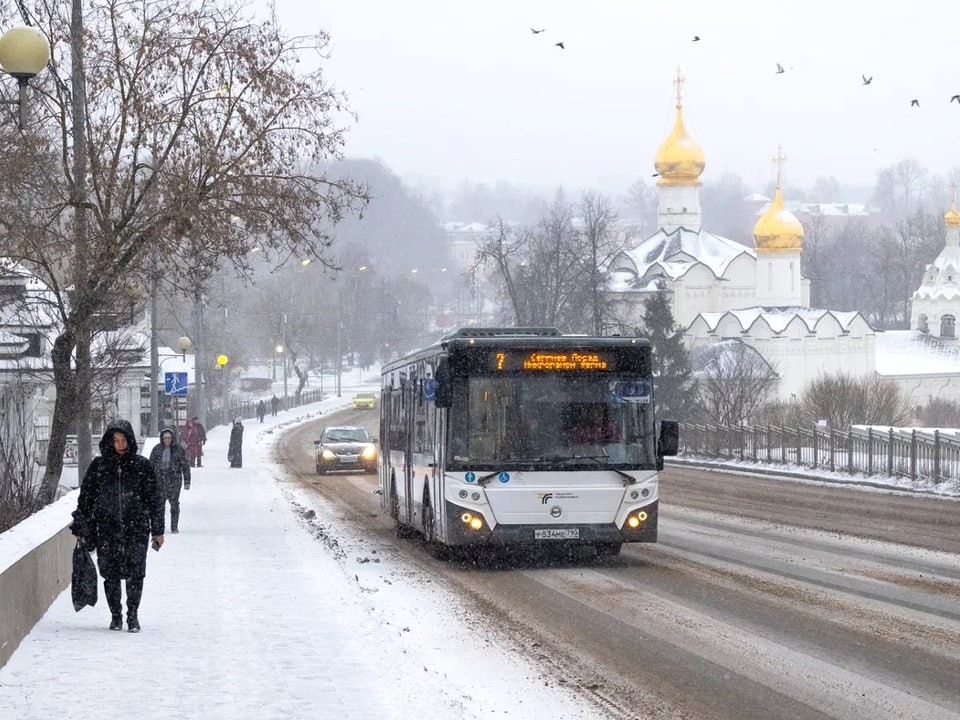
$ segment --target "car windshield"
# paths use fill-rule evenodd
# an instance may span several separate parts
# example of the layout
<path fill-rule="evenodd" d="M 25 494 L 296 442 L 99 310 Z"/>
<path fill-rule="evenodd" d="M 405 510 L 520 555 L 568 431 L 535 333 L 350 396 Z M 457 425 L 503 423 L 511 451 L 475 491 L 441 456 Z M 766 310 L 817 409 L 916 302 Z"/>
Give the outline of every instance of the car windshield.
<path fill-rule="evenodd" d="M 361 399 L 373 399 L 374 397 L 373 393 L 357 393 L 354 398 Z"/>
<path fill-rule="evenodd" d="M 357 427 L 355 428 L 332 428 L 325 431 L 322 437 L 323 443 L 352 442 L 369 442 L 367 431 L 363 428 Z"/>

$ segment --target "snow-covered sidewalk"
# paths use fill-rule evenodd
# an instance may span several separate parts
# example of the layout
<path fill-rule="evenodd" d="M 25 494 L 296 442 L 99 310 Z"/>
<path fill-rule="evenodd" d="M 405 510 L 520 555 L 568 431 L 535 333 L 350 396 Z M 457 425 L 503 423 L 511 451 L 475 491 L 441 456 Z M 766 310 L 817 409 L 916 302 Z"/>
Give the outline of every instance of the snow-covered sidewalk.
<path fill-rule="evenodd" d="M 524 659 L 486 637 L 478 638 L 467 609 L 425 596 L 437 593 L 413 582 L 391 582 L 386 575 L 409 577 L 414 573 L 376 560 L 362 579 L 343 559 L 343 548 L 358 543 L 346 536 L 334 543 L 329 536 L 341 531 L 323 507 L 307 513 L 302 494 L 281 488 L 282 469 L 269 462 L 270 448 L 283 428 L 347 406 L 358 386 L 344 388 L 343 396 L 269 417 L 265 423 L 245 420 L 244 467 L 230 470 L 226 461 L 227 427 L 210 429 L 203 468 L 194 469 L 192 489 L 181 494 L 180 534 L 168 534 L 160 552 L 149 552 L 139 634 L 108 631 L 109 616 L 101 588 L 98 605 L 75 613 L 68 589 L 60 596 L 0 672 L 0 720 L 127 720 L 339 718 L 416 718 L 426 719 L 513 717 L 588 718 L 593 714 L 566 690 L 550 688 Z M 376 582 L 384 593 L 369 589 Z"/>

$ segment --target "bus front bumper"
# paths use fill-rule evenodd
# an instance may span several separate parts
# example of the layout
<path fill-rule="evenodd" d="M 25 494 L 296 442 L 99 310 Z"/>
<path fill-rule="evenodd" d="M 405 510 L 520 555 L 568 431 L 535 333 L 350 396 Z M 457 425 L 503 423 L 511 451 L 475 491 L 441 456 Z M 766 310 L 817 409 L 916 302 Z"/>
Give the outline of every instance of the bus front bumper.
<path fill-rule="evenodd" d="M 491 530 L 483 514 L 477 511 L 448 504 L 447 519 L 447 544 L 456 546 L 471 545 L 557 544 L 586 545 L 657 541 L 658 500 L 631 512 L 622 526 L 618 526 L 614 523 L 592 524 L 499 524 Z M 637 517 L 637 526 L 633 528 L 629 522 L 631 517 Z M 481 519 L 480 527 L 476 527 L 476 518 Z"/>

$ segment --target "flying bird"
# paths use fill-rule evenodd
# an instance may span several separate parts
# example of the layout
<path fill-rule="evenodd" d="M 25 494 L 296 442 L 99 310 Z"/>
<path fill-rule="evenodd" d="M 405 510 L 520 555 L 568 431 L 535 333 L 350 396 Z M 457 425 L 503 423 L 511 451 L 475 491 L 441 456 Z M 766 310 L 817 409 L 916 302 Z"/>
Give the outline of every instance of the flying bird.
<path fill-rule="evenodd" d="M 919 100 L 917 99 L 912 99 L 910 103 L 911 107 L 919 107 Z"/>
<path fill-rule="evenodd" d="M 531 27 L 530 29 L 532 34 L 539 34 L 545 31 L 545 28 L 543 29 L 538 30 Z"/>
<path fill-rule="evenodd" d="M 956 94 L 958 95 L 953 95 L 950 100 L 950 102 L 954 102 L 954 101 L 958 102 L 959 105 L 960 103 L 960 94 Z"/>
<path fill-rule="evenodd" d="M 564 43 L 562 41 L 560 42 L 554 43 L 555 46 L 557 46 L 561 49 L 565 49 Z"/>
<path fill-rule="evenodd" d="M 872 76 L 868 77 L 864 75 L 862 75 L 862 83 L 864 86 L 868 85 L 872 82 L 873 78 Z"/>
<path fill-rule="evenodd" d="M 697 42 L 701 40 L 700 36 L 698 35 L 694 35 L 692 42 Z"/>
<path fill-rule="evenodd" d="M 785 72 L 783 66 L 778 63 L 776 64 L 777 68 L 776 73 L 778 74 L 782 74 Z"/>

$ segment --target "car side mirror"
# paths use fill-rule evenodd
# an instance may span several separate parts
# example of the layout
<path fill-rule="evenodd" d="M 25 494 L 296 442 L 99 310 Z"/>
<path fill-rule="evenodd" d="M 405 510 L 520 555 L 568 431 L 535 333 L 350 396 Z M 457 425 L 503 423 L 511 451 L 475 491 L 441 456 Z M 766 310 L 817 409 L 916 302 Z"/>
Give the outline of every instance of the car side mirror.
<path fill-rule="evenodd" d="M 378 443 L 378 438 L 374 438 L 376 437 L 370 439 L 370 442 L 374 444 Z"/>

